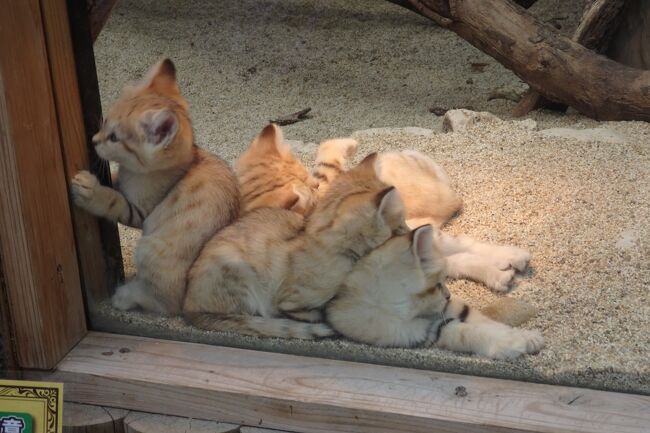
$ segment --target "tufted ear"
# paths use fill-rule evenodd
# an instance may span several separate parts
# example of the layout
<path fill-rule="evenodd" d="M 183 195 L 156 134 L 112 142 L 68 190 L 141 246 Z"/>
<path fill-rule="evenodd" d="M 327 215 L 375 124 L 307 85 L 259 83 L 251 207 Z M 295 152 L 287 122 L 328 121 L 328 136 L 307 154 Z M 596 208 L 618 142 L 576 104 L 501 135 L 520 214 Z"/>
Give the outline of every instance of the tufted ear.
<path fill-rule="evenodd" d="M 398 227 L 404 219 L 404 205 L 398 191 L 395 187 L 388 187 L 378 193 L 375 199 L 377 206 L 378 215 L 392 228 Z"/>
<path fill-rule="evenodd" d="M 147 141 L 157 146 L 161 146 L 166 147 L 173 142 L 179 127 L 179 122 L 175 114 L 166 108 L 161 110 L 150 110 L 143 113 L 142 120 L 142 125 L 146 135 Z"/>
<path fill-rule="evenodd" d="M 171 59 L 165 58 L 152 67 L 144 80 L 144 86 L 157 93 L 164 95 L 179 95 L 180 93 L 176 81 L 176 69 Z"/>
<path fill-rule="evenodd" d="M 283 134 L 281 128 L 275 124 L 271 123 L 265 127 L 250 145 L 250 149 L 258 153 L 279 156 L 286 151 L 284 141 Z"/>
<path fill-rule="evenodd" d="M 375 166 L 377 160 L 378 154 L 375 152 L 368 155 L 358 164 L 352 169 L 365 174 L 373 177 L 377 177 L 377 174 Z"/>
<path fill-rule="evenodd" d="M 423 225 L 412 231 L 411 234 L 412 241 L 411 246 L 413 254 L 420 259 L 421 263 L 425 261 L 429 262 L 434 259 L 433 242 L 433 230 L 431 225 Z"/>

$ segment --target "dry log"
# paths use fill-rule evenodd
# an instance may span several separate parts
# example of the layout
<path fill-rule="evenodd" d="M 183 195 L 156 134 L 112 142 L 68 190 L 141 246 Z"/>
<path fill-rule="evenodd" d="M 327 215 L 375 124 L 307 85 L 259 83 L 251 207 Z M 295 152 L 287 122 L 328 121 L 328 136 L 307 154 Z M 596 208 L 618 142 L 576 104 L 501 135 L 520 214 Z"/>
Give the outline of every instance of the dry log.
<path fill-rule="evenodd" d="M 552 27 L 541 22 L 517 5 L 507 0 L 409 0 L 418 12 L 445 26 L 510 69 L 535 90 L 549 99 L 569 105 L 588 116 L 600 120 L 650 120 L 650 71 L 643 71 L 630 68 L 591 51 L 575 42 L 562 36 Z"/>
<path fill-rule="evenodd" d="M 63 415 L 63 433 L 124 433 L 124 420 L 129 412 L 128 410 L 110 408 L 65 402 L 64 406 Z"/>
<path fill-rule="evenodd" d="M 628 0 L 624 11 L 622 14 L 622 21 L 612 39 L 607 52 L 607 56 L 625 65 L 639 69 L 650 70 L 650 0 Z"/>
<path fill-rule="evenodd" d="M 601 53 L 605 51 L 617 25 L 622 11 L 625 5 L 625 0 L 596 0 L 588 4 L 583 15 L 580 23 L 573 35 L 572 40 L 591 50 Z M 520 117 L 538 108 L 551 108 L 560 111 L 566 110 L 566 105 L 554 103 L 540 95 L 536 90 L 529 89 L 512 111 L 515 117 Z"/>

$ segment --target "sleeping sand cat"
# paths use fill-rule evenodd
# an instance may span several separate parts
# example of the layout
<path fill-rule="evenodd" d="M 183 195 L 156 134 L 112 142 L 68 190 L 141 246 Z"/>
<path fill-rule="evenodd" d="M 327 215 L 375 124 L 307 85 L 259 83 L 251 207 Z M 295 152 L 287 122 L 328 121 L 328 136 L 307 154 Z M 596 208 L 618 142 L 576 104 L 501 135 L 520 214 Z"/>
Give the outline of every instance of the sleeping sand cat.
<path fill-rule="evenodd" d="M 502 246 L 480 242 L 465 236 L 452 236 L 438 229 L 462 208 L 462 200 L 452 189 L 446 172 L 427 156 L 418 151 L 408 151 L 380 153 L 376 165 L 380 180 L 397 188 L 405 205 L 407 224 L 413 228 L 428 223 L 436 228 L 434 232 L 436 244 L 444 253 L 448 261 L 447 271 L 450 278 L 466 278 L 480 282 L 495 291 L 501 292 L 509 290 L 516 272 L 525 270 L 531 255 L 525 250 L 512 246 Z M 320 196 L 326 192 L 330 185 L 346 168 L 346 163 L 357 151 L 358 143 L 352 138 L 329 139 L 319 146 L 314 173 L 311 177 L 302 164 L 294 158 L 288 146 L 284 144 L 280 128 L 274 125 L 268 125 L 237 163 L 237 171 L 248 210 L 260 207 L 275 207 L 293 210 L 304 215 L 309 213 Z M 314 187 L 315 180 L 319 184 Z"/>
<path fill-rule="evenodd" d="M 373 154 L 354 168 L 339 176 L 319 202 L 305 223 L 301 214 L 284 209 L 262 208 L 248 212 L 237 221 L 219 232 L 207 243 L 190 271 L 183 313 L 189 322 L 201 328 L 220 331 L 235 331 L 243 334 L 308 339 L 331 335 L 331 329 L 323 323 L 306 323 L 282 317 L 287 316 L 316 322 L 321 318 L 318 311 L 335 293 L 338 287 L 358 259 L 385 241 L 395 232 L 407 231 L 403 221 L 403 206 L 396 190 L 385 185 L 376 177 Z"/>
<path fill-rule="evenodd" d="M 543 346 L 543 338 L 539 332 L 513 328 L 490 319 L 460 301 L 450 299 L 450 294 L 444 284 L 446 260 L 433 243 L 432 226 L 425 225 L 405 235 L 395 236 L 359 260 L 340 288 L 337 295 L 326 307 L 327 322 L 342 335 L 353 340 L 379 346 L 413 347 L 434 345 L 444 349 L 478 354 L 486 357 L 500 359 L 514 358 L 522 354 L 538 352 Z"/>
<path fill-rule="evenodd" d="M 95 176 L 86 171 L 79 172 L 72 181 L 72 194 L 76 204 L 94 214 L 133 227 L 142 228 L 142 235 L 136 247 L 135 260 L 137 275 L 133 280 L 118 288 L 111 301 L 115 307 L 124 310 L 140 307 L 146 310 L 172 314 L 180 312 L 186 287 L 187 272 L 204 244 L 217 230 L 229 224 L 237 217 L 239 208 L 239 194 L 236 178 L 226 163 L 214 155 L 199 148 L 194 144 L 192 127 L 188 115 L 188 106 L 178 90 L 174 65 L 168 58 L 153 67 L 145 81 L 136 87 L 127 87 L 111 109 L 101 129 L 93 138 L 99 157 L 119 163 L 118 190 L 100 185 Z"/>

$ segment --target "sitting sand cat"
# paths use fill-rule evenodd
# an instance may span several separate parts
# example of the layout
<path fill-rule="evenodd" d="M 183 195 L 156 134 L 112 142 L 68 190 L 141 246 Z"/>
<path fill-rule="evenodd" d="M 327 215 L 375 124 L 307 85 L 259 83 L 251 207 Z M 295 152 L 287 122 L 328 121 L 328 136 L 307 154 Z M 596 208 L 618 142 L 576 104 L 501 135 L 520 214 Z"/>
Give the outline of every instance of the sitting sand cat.
<path fill-rule="evenodd" d="M 450 300 L 450 295 L 444 283 L 446 260 L 433 243 L 433 228 L 426 224 L 405 235 L 395 236 L 359 260 L 345 280 L 334 299 L 326 307 L 327 322 L 340 334 L 355 341 L 381 346 L 411 347 L 423 345 L 431 345 L 455 351 L 473 353 L 496 359 L 514 358 L 522 354 L 538 352 L 543 346 L 543 338 L 539 332 L 514 328 L 492 320 L 460 301 Z"/>
<path fill-rule="evenodd" d="M 286 318 L 286 316 L 317 322 L 321 319 L 318 309 L 333 297 L 338 287 L 358 259 L 391 237 L 394 232 L 407 232 L 403 219 L 403 206 L 396 190 L 385 185 L 376 177 L 373 154 L 355 167 L 338 177 L 318 203 L 305 224 L 301 214 L 283 209 L 261 208 L 248 212 L 233 224 L 218 232 L 205 246 L 190 271 L 183 311 L 186 320 L 199 327 L 210 330 L 232 330 L 243 334 L 308 339 L 331 335 L 331 329 L 323 323 L 306 323 Z M 258 140 L 275 140 L 271 134 L 263 134 Z"/>
<path fill-rule="evenodd" d="M 133 280 L 118 288 L 112 300 L 114 307 L 124 310 L 140 307 L 146 310 L 171 314 L 180 312 L 186 287 L 187 272 L 204 244 L 216 231 L 232 222 L 238 216 L 239 198 L 237 180 L 227 164 L 214 155 L 199 148 L 194 144 L 192 127 L 188 115 L 188 106 L 178 90 L 174 65 L 168 58 L 155 65 L 141 86 L 127 88 L 111 109 L 102 128 L 93 138 L 99 157 L 119 163 L 118 190 L 100 185 L 96 177 L 86 171 L 79 172 L 72 180 L 72 194 L 76 204 L 94 214 L 133 227 L 142 228 L 142 236 L 136 247 L 135 260 L 137 275 Z"/>
<path fill-rule="evenodd" d="M 447 270 L 450 278 L 466 278 L 480 282 L 495 291 L 501 292 L 509 290 L 516 272 L 525 270 L 531 255 L 525 250 L 512 246 L 502 246 L 480 242 L 465 236 L 452 236 L 438 229 L 461 209 L 462 202 L 459 196 L 452 190 L 448 176 L 442 168 L 422 153 L 414 151 L 381 153 L 377 159 L 376 168 L 380 180 L 397 188 L 404 203 L 406 211 L 406 222 L 411 228 L 430 223 L 434 228 L 434 237 L 437 247 L 442 250 L 448 261 Z M 293 210 L 307 216 L 320 196 L 326 192 L 330 185 L 345 169 L 346 161 L 356 154 L 358 143 L 352 138 L 333 139 L 324 142 L 319 146 L 314 173 L 311 177 L 302 164 L 294 158 L 288 145 L 284 143 L 281 130 L 275 125 L 268 124 L 237 163 L 237 171 L 244 197 L 245 207 L 250 210 L 260 207 L 276 207 Z"/>

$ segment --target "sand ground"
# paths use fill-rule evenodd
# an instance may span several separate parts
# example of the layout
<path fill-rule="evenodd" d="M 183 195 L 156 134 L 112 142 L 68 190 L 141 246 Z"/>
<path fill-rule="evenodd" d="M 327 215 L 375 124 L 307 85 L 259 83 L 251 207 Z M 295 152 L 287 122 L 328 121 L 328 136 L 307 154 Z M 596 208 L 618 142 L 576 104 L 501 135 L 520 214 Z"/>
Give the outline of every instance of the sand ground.
<path fill-rule="evenodd" d="M 342 341 L 303 342 L 200 332 L 184 325 L 180 319 L 115 311 L 102 304 L 92 320 L 99 329 L 369 362 L 650 394 L 650 129 L 650 124 L 639 122 L 596 122 L 576 114 L 562 115 L 543 111 L 530 114 L 537 125 L 508 120 L 513 101 L 487 99 L 498 87 L 518 91 L 526 88 L 514 75 L 458 37 L 404 10 L 383 2 L 307 1 L 303 0 L 220 2 L 195 0 L 185 2 L 123 0 L 95 45 L 100 86 L 105 108 L 116 98 L 123 84 L 138 78 L 162 55 L 170 56 L 177 65 L 181 89 L 191 104 L 198 142 L 233 162 L 267 120 L 312 106 L 314 118 L 285 128 L 287 139 L 295 140 L 294 151 L 309 165 L 319 139 L 354 134 L 361 142 L 361 152 L 409 148 L 426 152 L 445 167 L 465 202 L 465 210 L 446 230 L 493 242 L 510 243 L 532 250 L 531 268 L 510 295 L 535 304 L 540 314 L 525 326 L 543 330 L 548 346 L 540 354 L 505 363 L 435 350 L 378 349 Z M 428 111 L 432 107 L 466 107 L 491 112 L 508 121 L 484 122 L 465 132 L 441 133 L 441 118 Z M 541 18 L 561 26 L 569 34 L 580 16 L 577 2 L 540 0 L 532 11 Z M 550 136 L 540 131 L 552 127 L 592 128 L 603 127 L 615 132 L 616 139 L 584 140 Z M 481 307 L 497 297 L 476 283 L 457 281 L 450 284 L 453 294 Z M 122 230 L 126 270 L 132 271 L 131 253 L 138 232 Z"/>

